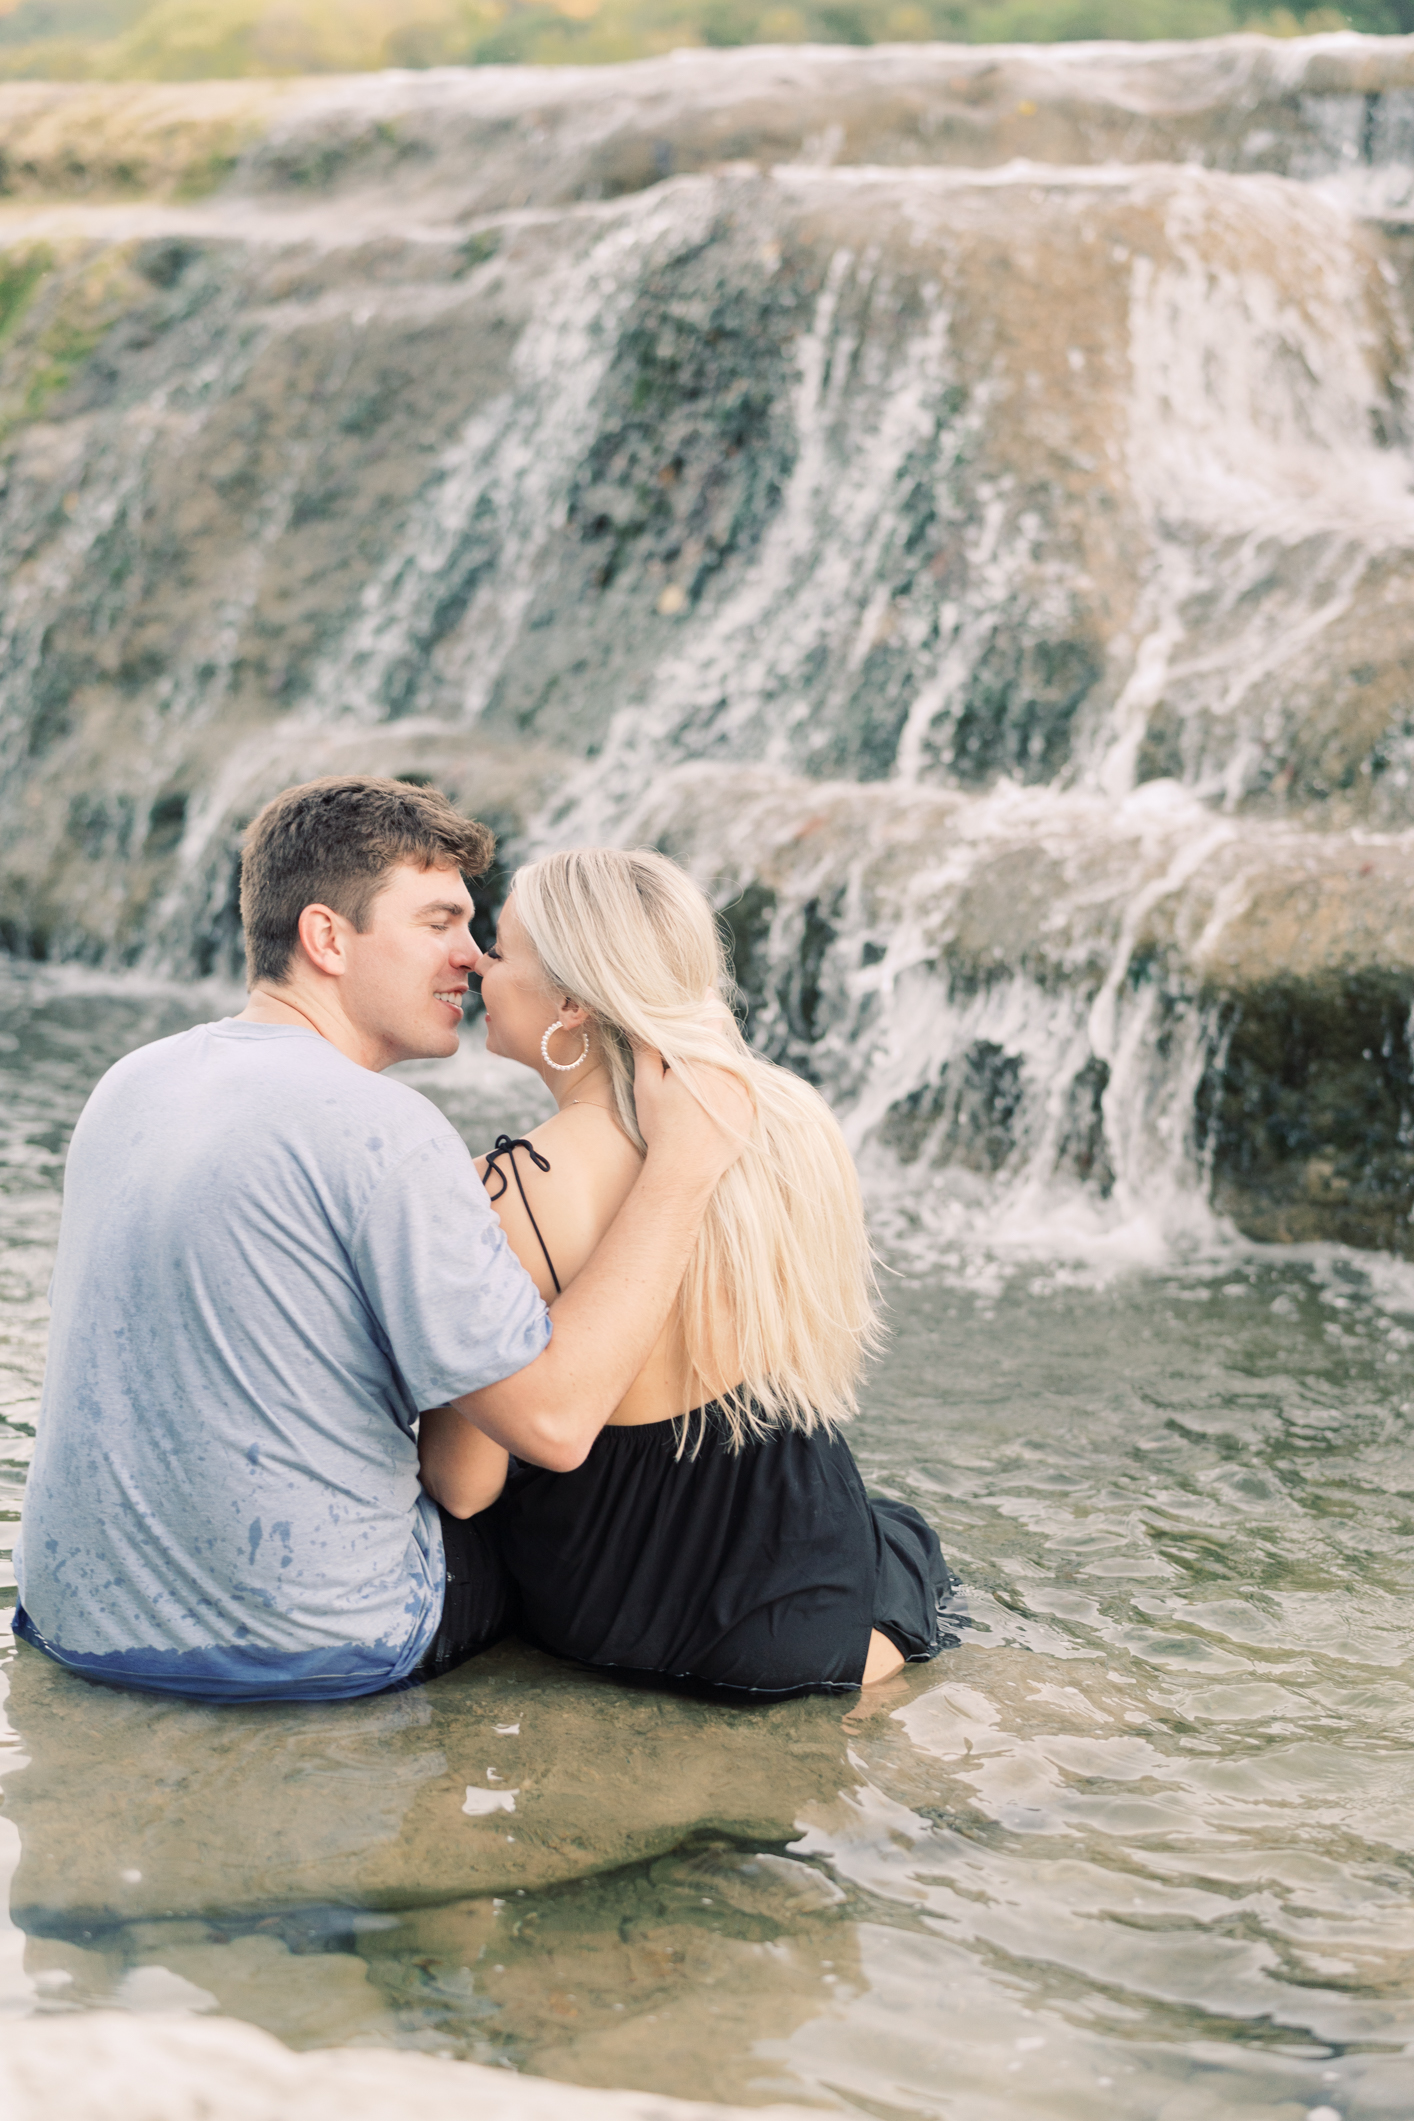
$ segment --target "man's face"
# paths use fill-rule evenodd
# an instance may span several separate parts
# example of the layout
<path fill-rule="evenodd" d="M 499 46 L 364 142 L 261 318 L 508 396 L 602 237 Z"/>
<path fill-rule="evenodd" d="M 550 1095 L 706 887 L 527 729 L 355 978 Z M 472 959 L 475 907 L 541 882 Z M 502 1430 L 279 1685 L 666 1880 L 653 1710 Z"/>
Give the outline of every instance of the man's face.
<path fill-rule="evenodd" d="M 474 904 L 456 868 L 423 869 L 400 864 L 390 871 L 372 905 L 370 924 L 366 932 L 345 931 L 348 968 L 340 987 L 344 1013 L 372 1050 L 375 1069 L 401 1060 L 450 1056 L 456 1050 L 469 969 L 479 956 L 469 931 Z"/>

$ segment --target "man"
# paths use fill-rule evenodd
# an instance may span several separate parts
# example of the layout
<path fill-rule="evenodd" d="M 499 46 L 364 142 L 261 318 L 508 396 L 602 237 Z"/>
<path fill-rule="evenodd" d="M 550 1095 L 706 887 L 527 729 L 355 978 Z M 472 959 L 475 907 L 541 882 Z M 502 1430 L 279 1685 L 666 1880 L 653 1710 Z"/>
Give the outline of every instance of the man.
<path fill-rule="evenodd" d="M 210 1700 L 317 1699 L 361 1695 L 448 1669 L 505 1632 L 510 1616 L 495 1559 L 478 1524 L 447 1518 L 418 1485 L 417 1413 L 445 1402 L 517 1455 L 555 1470 L 576 1466 L 649 1354 L 666 1319 L 712 1190 L 744 1138 L 750 1112 L 726 1078 L 714 1089 L 721 1125 L 651 1055 L 641 1058 L 636 1095 L 647 1154 L 639 1181 L 594 1257 L 549 1313 L 505 1241 L 463 1142 L 426 1098 L 380 1073 L 396 1061 L 453 1053 L 475 950 L 464 875 L 485 870 L 494 842 L 437 792 L 384 780 L 329 778 L 284 792 L 258 816 L 245 841 L 241 898 L 251 996 L 243 1013 L 132 1052 L 100 1081 L 73 1135 L 53 1288 L 50 1354 L 19 1553 L 16 1633 L 70 1668 L 97 1679 Z"/>

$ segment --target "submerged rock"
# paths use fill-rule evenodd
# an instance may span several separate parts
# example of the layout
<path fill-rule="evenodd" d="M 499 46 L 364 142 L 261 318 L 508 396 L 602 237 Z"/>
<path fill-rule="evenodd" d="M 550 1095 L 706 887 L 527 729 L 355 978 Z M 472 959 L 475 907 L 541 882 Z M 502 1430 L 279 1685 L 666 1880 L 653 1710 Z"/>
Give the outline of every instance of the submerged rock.
<path fill-rule="evenodd" d="M 362 1702 L 229 1709 L 94 1688 L 20 1646 L 10 1667 L 9 1713 L 25 1759 L 3 1775 L 3 1810 L 19 1840 L 10 1916 L 24 1936 L 23 1967 L 42 2007 L 229 2014 L 297 2046 L 418 2044 L 584 2083 L 653 2085 L 728 2101 L 758 2095 L 761 2048 L 827 2007 L 859 1955 L 840 1889 L 818 1868 L 780 1852 L 853 1787 L 851 1702 L 811 1700 L 741 1711 L 614 1685 L 509 1643 L 428 1688 Z M 887 1706 L 917 1689 L 895 1682 Z"/>
<path fill-rule="evenodd" d="M 850 1778 L 839 1703 L 815 1699 L 750 1710 L 726 1710 L 571 1673 L 548 1658 L 508 1644 L 429 1687 L 359 1703 L 217 1708 L 100 1688 L 71 1676 L 39 1654 L 17 1649 L 8 1708 L 27 1762 L 4 1772 L 4 1813 L 19 1831 L 21 1858 L 11 1888 L 11 1918 L 30 1933 L 68 1939 L 165 1915 L 247 1917 L 290 1908 L 405 1909 L 550 1886 L 658 1856 L 708 1834 L 776 1845 L 790 1838 L 802 1811 L 833 1798 Z"/>

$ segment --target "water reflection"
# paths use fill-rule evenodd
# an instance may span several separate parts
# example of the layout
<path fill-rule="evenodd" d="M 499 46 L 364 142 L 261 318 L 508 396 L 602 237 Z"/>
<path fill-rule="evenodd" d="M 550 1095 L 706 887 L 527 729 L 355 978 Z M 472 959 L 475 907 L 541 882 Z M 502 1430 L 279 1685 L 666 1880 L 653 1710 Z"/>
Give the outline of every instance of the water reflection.
<path fill-rule="evenodd" d="M 759 2075 L 752 2046 L 826 2004 L 852 1949 L 830 1926 L 842 1893 L 812 1866 L 777 1855 L 803 1814 L 830 1801 L 851 1777 L 838 1703 L 804 1702 L 707 1715 L 698 1705 L 573 1675 L 536 1654 L 509 1646 L 424 1690 L 364 1703 L 211 1710 L 94 1687 L 20 1646 L 11 1666 L 10 1718 L 25 1757 L 3 1775 L 5 1812 L 21 1838 L 10 1912 L 29 1939 L 24 1968 L 46 2008 L 221 2009 L 305 2046 L 374 2038 L 519 2061 L 593 2082 L 619 2082 L 638 2038 L 656 2054 L 670 2025 L 698 2075 L 712 2017 L 731 2022 L 731 2041 L 712 2066 L 723 2097 L 734 2077 Z M 476 1796 L 514 1792 L 512 1807 L 480 1808 Z"/>
<path fill-rule="evenodd" d="M 10 1899 L 24 1935 L 23 2007 L 221 2008 L 309 2046 L 361 2039 L 497 2060 L 565 2079 L 743 2100 L 793 2099 L 977 2121 L 1011 2117 L 1293 2121 L 1324 2104 L 1351 2121 L 1408 2111 L 1414 1957 L 1414 1707 L 1407 1619 L 1414 1519 L 1414 1271 L 1326 1248 L 1277 1253 L 1231 1243 L 1139 1275 L 1000 1252 L 979 1222 L 959 1238 L 897 1198 L 889 1208 L 895 1343 L 857 1435 L 868 1478 L 927 1510 L 965 1574 L 973 1626 L 960 1649 L 845 1714 L 828 1702 L 730 1714 L 574 1676 L 514 1647 L 430 1689 L 379 1703 L 216 1711 L 101 1692 L 24 1652 L 10 1658 L 14 1731 L 0 1817 L 21 1848 Z M 64 1130 L 96 1060 L 94 1002 L 66 995 L 36 1003 L 1 1112 L 13 1271 L 0 1304 L 12 1372 L 11 1449 L 22 1458 L 43 1330 L 42 1292 Z M 469 1055 L 425 1082 L 479 1140 L 511 1087 Z M 98 1019 L 114 1041 L 146 1034 L 163 1002 L 130 998 Z M 466 1804 L 513 1789 L 515 1812 Z"/>
<path fill-rule="evenodd" d="M 759 1710 L 718 1710 L 576 1674 L 521 1646 L 506 1645 L 430 1687 L 362 1702 L 214 1708 L 94 1686 L 20 1645 L 12 1661 L 9 1715 L 27 1763 L 4 1772 L 5 1814 L 20 1830 L 22 1854 L 11 1888 L 12 1915 L 29 1930 L 94 1928 L 173 1913 L 240 1915 L 324 1903 L 380 1909 L 555 1885 L 657 1856 L 706 1831 L 770 1844 L 788 1840 L 803 1808 L 839 1790 L 849 1776 L 838 1705 L 810 1700 Z"/>

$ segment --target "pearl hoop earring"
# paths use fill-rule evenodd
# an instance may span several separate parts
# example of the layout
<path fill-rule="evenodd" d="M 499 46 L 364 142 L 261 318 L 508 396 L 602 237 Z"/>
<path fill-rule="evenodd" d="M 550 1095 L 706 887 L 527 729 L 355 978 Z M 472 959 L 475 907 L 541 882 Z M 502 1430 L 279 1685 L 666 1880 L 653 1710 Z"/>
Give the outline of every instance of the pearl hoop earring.
<path fill-rule="evenodd" d="M 583 1050 L 573 1063 L 562 1064 L 554 1061 L 549 1052 L 549 1040 L 555 1031 L 568 1028 L 557 1018 L 544 1032 L 541 1042 L 541 1053 L 546 1065 L 557 1072 L 573 1072 L 588 1058 L 590 1050 L 590 1038 L 586 1026 L 583 1031 Z"/>

